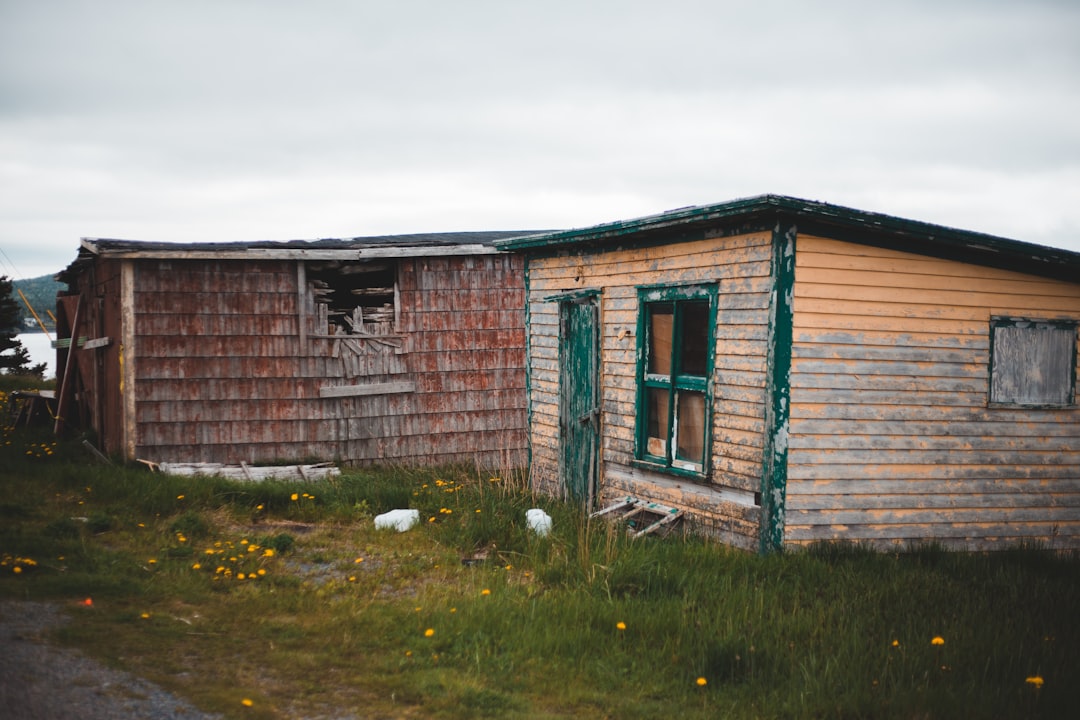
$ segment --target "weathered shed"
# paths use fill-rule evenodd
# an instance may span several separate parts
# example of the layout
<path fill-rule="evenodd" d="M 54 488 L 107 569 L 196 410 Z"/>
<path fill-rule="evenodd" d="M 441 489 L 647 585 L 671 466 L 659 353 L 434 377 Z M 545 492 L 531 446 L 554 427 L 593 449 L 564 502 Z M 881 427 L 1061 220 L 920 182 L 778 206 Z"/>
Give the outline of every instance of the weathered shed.
<path fill-rule="evenodd" d="M 93 239 L 83 240 L 77 259 L 57 277 L 69 284 L 69 292 L 59 298 L 59 338 L 78 338 L 73 349 L 57 353 L 61 423 L 93 429 L 103 450 L 129 458 L 177 462 L 249 463 L 309 459 L 335 460 L 350 464 L 475 462 L 488 467 L 525 465 L 523 276 L 520 257 L 495 251 L 491 242 L 514 232 L 409 235 L 295 242 L 173 244 Z"/>
<path fill-rule="evenodd" d="M 767 550 L 825 540 L 847 540 L 892 547 L 933 540 L 954 548 L 998 548 L 1025 541 L 1080 548 L 1080 409 L 1077 405 L 1077 327 L 1080 322 L 1080 254 L 790 197 L 769 195 L 588 228 L 499 241 L 497 246 L 526 254 L 527 358 L 532 480 L 536 485 L 598 506 L 628 496 L 684 510 L 698 526 L 737 546 Z"/>

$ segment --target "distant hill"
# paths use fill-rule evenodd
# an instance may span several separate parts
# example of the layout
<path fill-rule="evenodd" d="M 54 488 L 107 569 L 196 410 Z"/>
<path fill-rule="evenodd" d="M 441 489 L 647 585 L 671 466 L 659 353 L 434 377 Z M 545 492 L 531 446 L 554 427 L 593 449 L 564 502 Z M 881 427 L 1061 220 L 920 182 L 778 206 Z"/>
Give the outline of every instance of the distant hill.
<path fill-rule="evenodd" d="M 51 331 L 54 324 L 48 313 L 55 315 L 56 295 L 62 289 L 66 289 L 66 284 L 56 281 L 51 274 L 22 280 L 13 280 L 13 286 L 15 290 L 21 290 L 38 315 Z M 37 324 L 18 293 L 14 292 L 14 298 L 19 307 L 21 315 L 20 320 L 24 323 L 28 319 L 33 323 L 32 328 L 37 329 Z"/>

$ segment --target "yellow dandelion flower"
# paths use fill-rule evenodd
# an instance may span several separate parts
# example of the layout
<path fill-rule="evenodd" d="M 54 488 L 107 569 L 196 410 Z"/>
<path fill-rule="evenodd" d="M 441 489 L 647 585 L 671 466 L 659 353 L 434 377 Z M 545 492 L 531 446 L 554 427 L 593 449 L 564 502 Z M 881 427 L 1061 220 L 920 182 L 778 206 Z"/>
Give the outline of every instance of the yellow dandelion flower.
<path fill-rule="evenodd" d="M 481 595 L 483 596 L 487 596 L 491 594 L 491 590 L 486 588 L 481 591 Z"/>
<path fill-rule="evenodd" d="M 700 687 L 703 687 L 707 685 L 707 679 L 704 677 L 698 677 L 696 680 L 696 685 Z"/>
<path fill-rule="evenodd" d="M 275 551 L 271 548 L 266 548 L 263 553 L 264 558 L 265 557 L 272 557 L 275 555 Z"/>
<path fill-rule="evenodd" d="M 945 644 L 944 639 L 940 636 L 936 636 L 931 640 L 931 644 L 935 646 L 941 646 Z"/>
<path fill-rule="evenodd" d="M 260 576 L 265 576 L 267 572 L 265 569 L 261 568 L 256 573 Z"/>
<path fill-rule="evenodd" d="M 1025 683 L 1033 685 L 1037 689 L 1041 688 L 1044 683 L 1044 679 L 1040 676 L 1036 675 L 1025 679 Z"/>
<path fill-rule="evenodd" d="M 351 583 L 356 582 L 356 576 L 349 576 L 347 581 Z"/>
<path fill-rule="evenodd" d="M 200 570 L 202 566 L 200 565 L 202 564 L 197 562 L 192 565 L 192 569 L 195 570 Z"/>
<path fill-rule="evenodd" d="M 355 559 L 355 563 L 359 564 L 360 563 L 364 562 L 364 558 L 362 557 L 358 557 Z"/>
<path fill-rule="evenodd" d="M 432 637 L 435 633 L 434 629 L 433 628 L 429 628 L 425 630 L 424 635 L 426 637 Z"/>
<path fill-rule="evenodd" d="M 289 498 L 293 501 L 297 501 L 299 499 L 299 495 L 296 493 L 292 493 L 291 497 Z"/>
<path fill-rule="evenodd" d="M 185 495 L 181 494 L 177 496 L 177 500 L 181 500 L 185 499 Z"/>
<path fill-rule="evenodd" d="M 237 574 L 237 579 L 240 580 L 244 580 L 246 576 L 245 577 L 245 573 L 241 573 L 243 572 Z"/>
<path fill-rule="evenodd" d="M 140 617 L 143 619 L 148 619 L 152 616 L 149 613 L 145 612 L 143 612 Z"/>
<path fill-rule="evenodd" d="M 617 631 L 618 630 L 623 632 L 626 628 L 626 624 L 621 621 L 616 624 Z"/>
<path fill-rule="evenodd" d="M 153 558 L 152 558 L 148 560 L 148 564 L 153 565 L 157 563 L 157 560 Z"/>
<path fill-rule="evenodd" d="M 891 644 L 894 648 L 901 646 L 898 639 L 894 639 Z"/>
<path fill-rule="evenodd" d="M 19 566 L 15 566 L 14 568 L 13 566 L 13 573 L 17 574 L 21 574 L 23 569 Z"/>
<path fill-rule="evenodd" d="M 251 699 L 247 698 L 243 698 L 240 703 L 245 707 L 252 707 L 254 703 Z"/>

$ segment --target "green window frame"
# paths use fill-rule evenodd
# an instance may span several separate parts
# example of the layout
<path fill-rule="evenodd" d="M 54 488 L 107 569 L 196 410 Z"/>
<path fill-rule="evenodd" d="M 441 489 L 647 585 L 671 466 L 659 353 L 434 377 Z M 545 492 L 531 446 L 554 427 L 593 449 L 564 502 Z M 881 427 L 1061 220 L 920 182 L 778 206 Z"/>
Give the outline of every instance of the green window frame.
<path fill-rule="evenodd" d="M 1077 322 L 1005 317 L 992 317 L 990 329 L 990 350 L 988 402 L 990 406 L 1005 407 L 1069 407 L 1075 404 L 1077 345 Z"/>
<path fill-rule="evenodd" d="M 717 285 L 652 286 L 638 288 L 637 376 L 637 419 L 635 453 L 635 465 L 700 479 L 708 477 L 711 439 L 712 377 L 713 372 L 717 297 Z"/>

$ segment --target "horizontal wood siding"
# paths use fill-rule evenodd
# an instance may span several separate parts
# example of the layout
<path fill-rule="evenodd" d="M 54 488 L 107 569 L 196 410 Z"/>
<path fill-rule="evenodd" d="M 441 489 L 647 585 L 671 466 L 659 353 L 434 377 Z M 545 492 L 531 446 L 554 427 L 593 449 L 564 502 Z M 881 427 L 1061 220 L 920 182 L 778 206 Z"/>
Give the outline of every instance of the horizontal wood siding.
<path fill-rule="evenodd" d="M 520 467 L 525 463 L 524 296 L 521 260 L 512 256 L 410 258 L 399 262 L 399 326 L 394 337 L 384 340 L 321 337 L 312 293 L 298 291 L 295 261 L 144 261 L 137 264 L 136 285 L 138 455 L 158 461 L 255 462 L 317 458 L 358 464 L 475 462 L 488 467 Z M 301 297 L 305 298 L 306 337 L 302 342 L 299 331 Z"/>
<path fill-rule="evenodd" d="M 988 407 L 990 318 L 995 315 L 1080 320 L 1080 285 L 1006 271 L 802 235 L 797 250 L 786 526 L 785 541 L 794 544 L 840 539 L 890 546 L 933 540 L 952 547 L 978 549 L 1003 547 L 1022 541 L 1036 541 L 1057 547 L 1080 547 L 1080 410 Z"/>
<path fill-rule="evenodd" d="M 533 485 L 559 494 L 559 307 L 550 296 L 586 289 L 600 290 L 601 352 L 601 500 L 629 493 L 689 509 L 704 528 L 738 546 L 756 547 L 759 509 L 752 504 L 753 493 L 760 490 L 771 261 L 770 233 L 756 233 L 733 237 L 718 237 L 655 247 L 611 250 L 535 258 L 529 260 L 530 384 L 532 475 Z M 711 482 L 701 484 L 633 467 L 636 411 L 637 288 L 644 285 L 709 283 L 718 282 L 719 296 L 713 388 Z"/>

